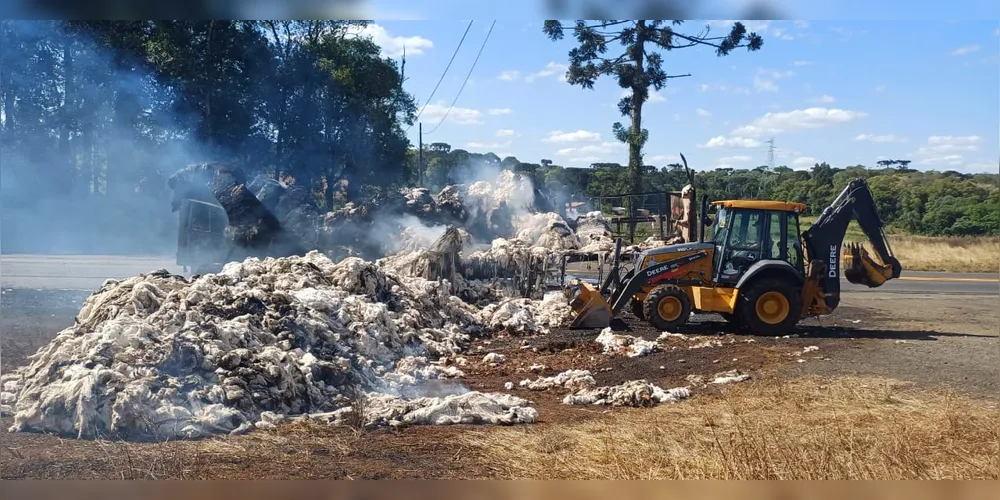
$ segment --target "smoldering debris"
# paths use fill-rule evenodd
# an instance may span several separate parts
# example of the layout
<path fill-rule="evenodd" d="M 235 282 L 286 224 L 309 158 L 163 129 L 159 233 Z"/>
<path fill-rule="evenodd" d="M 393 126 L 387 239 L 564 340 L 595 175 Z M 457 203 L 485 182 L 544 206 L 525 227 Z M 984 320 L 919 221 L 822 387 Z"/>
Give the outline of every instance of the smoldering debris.
<path fill-rule="evenodd" d="M 247 185 L 241 170 L 225 164 L 210 163 L 187 166 L 169 178 L 176 205 L 187 196 L 211 203 L 212 196 L 228 215 L 227 240 L 229 261 L 252 257 L 301 255 L 308 250 L 318 250 L 335 260 L 353 255 L 368 260 L 385 260 L 382 264 L 396 272 L 433 279 L 448 279 L 459 293 L 457 274 L 466 280 L 504 280 L 506 288 L 525 296 L 547 284 L 558 284 L 562 257 L 570 252 L 607 255 L 615 248 L 609 223 L 600 212 L 592 212 L 576 218 L 573 227 L 557 213 L 541 212 L 530 179 L 503 169 L 494 182 L 478 181 L 468 185 L 449 185 L 436 195 L 421 187 L 385 193 L 369 200 L 351 200 L 338 209 L 320 210 L 304 187 L 290 186 L 259 176 Z"/>
<path fill-rule="evenodd" d="M 597 405 L 647 407 L 667 403 L 675 403 L 690 396 L 690 389 L 683 387 L 664 389 L 644 380 L 633 380 L 617 385 L 582 389 L 564 397 L 563 403 L 569 405 Z"/>
<path fill-rule="evenodd" d="M 163 272 L 110 281 L 86 300 L 75 323 L 31 357 L 30 364 L 2 377 L 3 401 L 15 418 L 11 431 L 42 431 L 87 438 L 102 436 L 158 440 L 243 432 L 255 427 L 266 411 L 283 416 L 346 411 L 358 393 L 384 404 L 385 410 L 371 418 L 407 422 L 471 421 L 526 422 L 533 418 L 525 403 L 507 397 L 470 394 L 456 382 L 449 395 L 419 398 L 421 385 L 461 376 L 460 370 L 433 364 L 426 360 L 463 353 L 470 341 L 485 331 L 476 318 L 476 309 L 451 295 L 442 283 L 388 273 L 371 263 L 354 257 L 335 263 L 315 250 L 304 256 L 228 263 L 222 272 L 190 280 Z M 467 414 L 458 410 L 468 403 L 479 409 Z"/>
<path fill-rule="evenodd" d="M 505 170 L 495 183 L 480 181 L 467 186 L 449 186 L 436 196 L 424 190 L 412 190 L 323 212 L 302 188 L 258 179 L 247 184 L 239 171 L 219 164 L 198 164 L 171 177 L 176 196 L 214 197 L 228 216 L 227 237 L 240 259 L 224 264 L 219 272 L 189 278 L 158 272 L 107 282 L 86 300 L 75 323 L 29 359 L 29 364 L 1 378 L 0 411 L 13 415 L 12 431 L 42 431 L 87 438 L 103 436 L 160 440 L 245 432 L 293 418 L 315 418 L 335 423 L 356 422 L 363 426 L 463 423 L 526 424 L 538 419 L 529 402 L 509 395 L 470 391 L 461 384 L 462 370 L 444 362 L 464 353 L 473 338 L 500 330 L 531 335 L 568 323 L 572 311 L 558 291 L 527 299 L 527 290 L 541 290 L 557 276 L 563 253 L 588 249 L 611 250 L 610 228 L 599 213 L 578 218 L 574 232 L 558 214 L 532 213 L 534 191 L 527 180 Z M 590 372 L 565 372 L 553 377 L 520 383 L 532 389 L 557 386 L 572 390 L 594 387 Z"/>

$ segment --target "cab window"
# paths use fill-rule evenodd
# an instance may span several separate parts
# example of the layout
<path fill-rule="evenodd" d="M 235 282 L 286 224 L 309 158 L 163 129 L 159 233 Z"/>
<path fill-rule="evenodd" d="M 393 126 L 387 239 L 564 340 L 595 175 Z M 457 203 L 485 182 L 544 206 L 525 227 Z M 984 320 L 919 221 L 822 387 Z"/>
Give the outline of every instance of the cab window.
<path fill-rule="evenodd" d="M 793 265 L 796 269 L 803 270 L 803 266 L 798 221 L 797 217 L 788 213 L 786 228 L 787 237 L 786 244 L 787 259 L 789 263 Z"/>

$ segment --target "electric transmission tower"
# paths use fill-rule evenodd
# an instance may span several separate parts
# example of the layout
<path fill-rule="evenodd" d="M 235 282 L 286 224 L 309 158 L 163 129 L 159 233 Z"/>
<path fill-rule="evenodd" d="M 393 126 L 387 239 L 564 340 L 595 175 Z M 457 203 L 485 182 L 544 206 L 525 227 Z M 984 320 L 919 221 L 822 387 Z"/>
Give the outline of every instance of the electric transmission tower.
<path fill-rule="evenodd" d="M 775 168 L 774 161 L 774 139 L 772 138 L 767 141 L 768 145 L 767 163 L 766 163 L 769 170 L 773 170 Z"/>

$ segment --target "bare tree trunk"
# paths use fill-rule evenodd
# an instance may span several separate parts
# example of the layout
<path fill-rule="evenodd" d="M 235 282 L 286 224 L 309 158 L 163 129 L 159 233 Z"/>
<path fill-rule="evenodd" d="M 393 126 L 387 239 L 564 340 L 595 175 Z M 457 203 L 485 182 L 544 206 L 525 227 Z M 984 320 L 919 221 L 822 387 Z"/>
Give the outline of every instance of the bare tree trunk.
<path fill-rule="evenodd" d="M 206 132 L 206 138 L 214 145 L 211 104 L 212 92 L 214 81 L 214 71 L 215 63 L 212 57 L 212 34 L 214 26 L 214 20 L 209 22 L 207 33 L 206 46 L 206 63 L 209 71 L 206 77 L 206 83 L 204 87 L 205 116 Z"/>
<path fill-rule="evenodd" d="M 74 158 L 70 146 L 70 135 L 73 118 L 74 98 L 74 69 L 73 65 L 72 44 L 71 40 L 65 40 L 63 47 L 63 65 L 64 77 L 63 100 L 61 111 L 61 126 L 59 144 L 60 155 L 65 163 L 66 171 L 60 181 L 60 186 L 68 196 L 71 192 L 75 181 L 76 167 Z"/>
<path fill-rule="evenodd" d="M 16 119 L 15 100 L 18 90 L 13 78 L 12 58 L 4 56 L 5 51 L 0 51 L 0 91 L 3 95 L 3 109 L 5 117 L 3 129 L 5 136 L 8 140 L 12 140 L 15 132 Z M 11 30 L 9 24 L 12 21 L 1 21 L 4 32 L 0 32 L 0 43 L 13 43 L 13 35 L 7 31 Z M 8 50 L 17 50 L 12 47 Z"/>
<path fill-rule="evenodd" d="M 630 190 L 634 193 L 642 193 L 642 165 L 640 136 L 642 129 L 641 117 L 643 102 L 636 95 L 636 89 L 637 85 L 633 84 L 632 92 L 631 119 L 629 139 L 629 158 Z M 635 66 L 638 79 L 644 71 L 644 36 L 645 20 L 638 20 L 637 25 L 635 52 Z M 636 209 L 637 197 L 630 199 L 629 214 L 631 220 L 629 227 L 630 241 L 634 242 Z M 648 84 L 642 83 L 648 93 Z"/>

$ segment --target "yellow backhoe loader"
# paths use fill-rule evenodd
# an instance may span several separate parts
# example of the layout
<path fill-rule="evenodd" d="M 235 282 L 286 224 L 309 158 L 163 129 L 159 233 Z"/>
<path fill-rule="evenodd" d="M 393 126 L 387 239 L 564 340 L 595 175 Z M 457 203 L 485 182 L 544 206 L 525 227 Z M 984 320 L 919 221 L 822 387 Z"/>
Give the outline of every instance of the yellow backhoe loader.
<path fill-rule="evenodd" d="M 712 202 L 717 211 L 714 221 L 707 217 L 708 199 L 703 197 L 697 240 L 643 251 L 634 259 L 631 268 L 620 263 L 620 239 L 617 244 L 610 272 L 599 288 L 580 280 L 572 280 L 566 286 L 565 293 L 574 311 L 573 328 L 604 328 L 628 305 L 635 315 L 663 331 L 670 331 L 686 323 L 691 313 L 719 313 L 743 332 L 770 335 L 789 334 L 802 318 L 829 314 L 838 306 L 840 298 L 841 256 L 845 275 L 849 282 L 875 287 L 900 276 L 901 267 L 890 248 L 870 190 L 863 179 L 856 179 L 849 184 L 808 230 L 800 234 L 799 216 L 805 209 L 805 204 L 776 201 L 734 200 Z M 874 248 L 877 260 L 860 244 L 842 244 L 850 221 L 856 220 Z M 706 241 L 706 226 L 715 227 L 711 239 Z"/>

